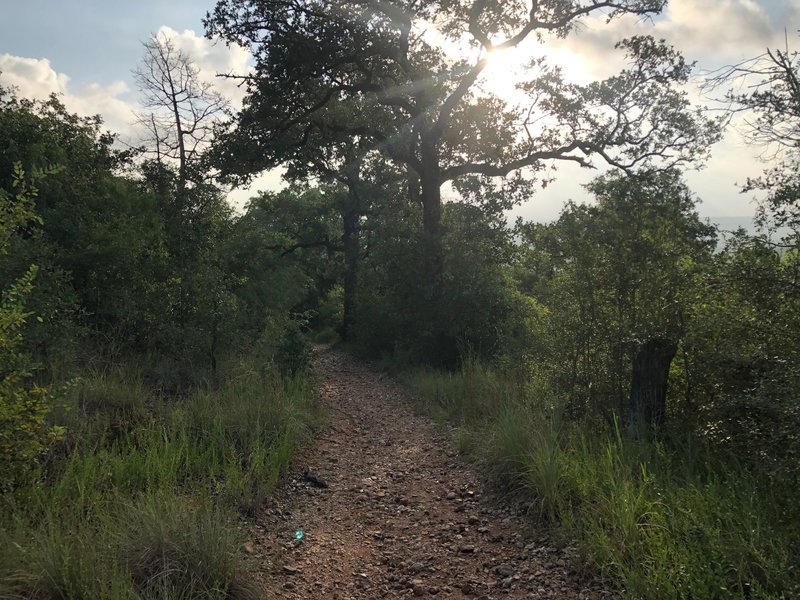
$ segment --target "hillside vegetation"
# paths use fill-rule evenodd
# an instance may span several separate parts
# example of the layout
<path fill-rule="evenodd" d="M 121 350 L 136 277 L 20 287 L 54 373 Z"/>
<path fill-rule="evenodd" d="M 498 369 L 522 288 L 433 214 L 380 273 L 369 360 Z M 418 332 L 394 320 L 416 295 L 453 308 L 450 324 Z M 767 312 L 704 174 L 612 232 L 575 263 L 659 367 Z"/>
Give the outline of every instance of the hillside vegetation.
<path fill-rule="evenodd" d="M 530 521 L 569 545 L 577 541 L 581 567 L 627 598 L 788 598 L 800 595 L 800 396 L 799 54 L 774 50 L 718 74 L 708 82 L 739 113 L 769 160 L 743 191 L 761 193 L 757 230 L 727 234 L 701 219 L 682 171 L 702 165 L 729 120 L 694 106 L 685 88 L 693 72 L 679 50 L 649 36 L 632 36 L 615 46 L 625 67 L 605 80 L 578 85 L 543 57 L 520 77 L 518 106 L 484 88 L 488 53 L 582 32 L 585 17 L 656 16 L 664 7 L 660 0 L 508 2 L 504 1 L 218 0 L 203 20 L 209 38 L 245 47 L 253 59 L 239 111 L 203 80 L 195 63 L 162 34 L 147 41 L 135 76 L 142 95 L 143 146 L 127 147 L 96 118 L 72 114 L 57 97 L 34 101 L 0 86 L 0 589 L 2 598 L 263 598 L 258 566 L 242 554 L 246 519 L 260 512 L 300 446 L 324 423 L 309 362 L 311 342 L 335 343 L 394 370 L 433 418 L 456 426 L 455 445 L 480 466 L 497 489 L 529 507 Z M 563 162 L 603 169 L 587 188 L 593 203 L 567 203 L 554 223 L 508 222 L 508 210 L 534 197 Z M 228 190 L 280 165 L 288 186 L 255 194 L 239 213 L 225 201 Z M 441 36 L 416 35 L 433 22 Z"/>

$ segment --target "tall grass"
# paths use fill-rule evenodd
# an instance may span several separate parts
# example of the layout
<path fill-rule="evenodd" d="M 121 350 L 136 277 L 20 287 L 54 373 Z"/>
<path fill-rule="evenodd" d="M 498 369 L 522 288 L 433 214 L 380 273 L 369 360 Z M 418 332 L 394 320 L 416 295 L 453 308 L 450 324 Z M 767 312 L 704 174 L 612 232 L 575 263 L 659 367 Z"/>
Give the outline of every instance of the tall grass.
<path fill-rule="evenodd" d="M 520 398 L 521 388 L 515 381 L 502 377 L 476 359 L 468 357 L 459 371 L 453 373 L 426 369 L 407 371 L 401 375 L 405 382 L 417 393 L 417 397 L 423 401 L 427 410 L 445 416 L 452 422 L 459 424 L 473 424 L 484 419 L 497 416 L 505 405 Z"/>
<path fill-rule="evenodd" d="M 57 598 L 263 598 L 241 558 L 238 517 L 259 507 L 289 462 L 295 446 L 302 441 L 318 417 L 309 381 L 301 377 L 290 379 L 254 370 L 241 369 L 216 390 L 199 390 L 183 399 L 151 397 L 141 382 L 119 371 L 91 374 L 74 387 L 69 409 L 57 416 L 69 433 L 28 485 L 0 498 L 0 570 L 0 598 L 34 597 Z"/>
<path fill-rule="evenodd" d="M 529 499 L 532 516 L 556 524 L 580 543 L 586 566 L 618 584 L 619 595 L 630 598 L 663 599 L 688 598 L 788 598 L 800 595 L 800 566 L 797 554 L 800 529 L 796 520 L 781 513 L 769 489 L 734 463 L 715 455 L 698 440 L 685 432 L 669 434 L 659 441 L 628 440 L 617 431 L 599 432 L 588 424 L 563 420 L 558 404 L 540 383 L 528 387 L 480 365 L 468 363 L 459 373 L 412 372 L 405 378 L 427 410 L 445 414 L 458 425 L 459 446 L 472 448 L 497 482 Z"/>

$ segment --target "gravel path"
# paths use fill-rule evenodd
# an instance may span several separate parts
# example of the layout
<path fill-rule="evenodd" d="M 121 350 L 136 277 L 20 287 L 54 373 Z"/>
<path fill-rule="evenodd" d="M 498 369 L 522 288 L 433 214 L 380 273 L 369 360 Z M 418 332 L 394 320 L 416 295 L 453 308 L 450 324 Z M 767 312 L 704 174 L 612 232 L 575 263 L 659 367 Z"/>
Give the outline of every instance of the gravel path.
<path fill-rule="evenodd" d="M 441 429 L 414 412 L 403 389 L 385 375 L 373 371 L 340 351 L 318 350 L 314 367 L 322 378 L 321 395 L 329 413 L 329 428 L 317 438 L 315 445 L 299 457 L 297 472 L 276 493 L 272 503 L 255 522 L 255 539 L 247 549 L 270 568 L 268 587 L 280 598 L 348 600 L 374 598 L 419 597 L 487 599 L 500 598 L 566 598 L 575 599 L 609 597 L 592 583 L 582 582 L 571 570 L 569 556 L 536 537 L 526 536 L 526 520 L 509 507 L 499 506 L 484 488 L 476 472 L 459 460 Z M 329 487 L 318 488 L 304 476 L 305 464 Z"/>

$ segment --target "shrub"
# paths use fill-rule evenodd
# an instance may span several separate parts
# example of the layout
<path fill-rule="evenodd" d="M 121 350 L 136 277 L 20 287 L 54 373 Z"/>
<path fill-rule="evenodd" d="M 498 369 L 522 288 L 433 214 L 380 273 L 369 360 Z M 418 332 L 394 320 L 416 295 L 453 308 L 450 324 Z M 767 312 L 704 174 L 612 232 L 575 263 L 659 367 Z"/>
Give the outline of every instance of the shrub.
<path fill-rule="evenodd" d="M 31 266 L 28 271 L 8 288 L 0 293 L 0 470 L 4 475 L 0 490 L 14 486 L 21 476 L 32 468 L 49 445 L 61 436 L 62 430 L 47 423 L 46 418 L 52 407 L 50 389 L 35 385 L 32 380 L 33 365 L 30 360 L 20 349 L 22 341 L 22 328 L 29 314 L 25 312 L 25 299 L 30 294 L 37 271 L 36 266 Z M 37 220 L 31 209 L 32 200 L 37 190 L 26 185 L 24 172 L 18 163 L 14 165 L 12 183 L 17 192 L 13 196 L 0 188 L 0 254 L 4 254 L 15 231 L 30 220 Z"/>

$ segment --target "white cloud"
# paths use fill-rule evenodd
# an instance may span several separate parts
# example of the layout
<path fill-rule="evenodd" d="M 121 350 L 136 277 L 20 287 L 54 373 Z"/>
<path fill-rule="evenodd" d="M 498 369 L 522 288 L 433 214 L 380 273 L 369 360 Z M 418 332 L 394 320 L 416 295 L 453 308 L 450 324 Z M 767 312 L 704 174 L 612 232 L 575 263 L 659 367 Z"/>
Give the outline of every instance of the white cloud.
<path fill-rule="evenodd" d="M 761 54 L 767 47 L 784 46 L 784 27 L 794 31 L 800 23 L 800 9 L 793 6 L 790 0 L 778 0 L 771 16 L 765 9 L 765 4 L 749 0 L 671 0 L 663 14 L 651 20 L 628 15 L 607 23 L 605 18 L 599 17 L 586 19 L 565 40 L 552 40 L 551 45 L 572 50 L 582 57 L 594 77 L 606 77 L 618 71 L 622 64 L 622 54 L 613 48 L 617 41 L 635 35 L 651 35 L 658 39 L 664 39 L 682 52 L 689 61 L 697 61 L 701 69 L 714 69 Z"/>
<path fill-rule="evenodd" d="M 684 53 L 695 58 L 702 57 L 706 60 L 722 60 L 747 58 L 762 51 L 769 45 L 774 43 L 778 31 L 772 25 L 767 15 L 760 5 L 752 0 L 673 0 L 668 6 L 666 15 L 667 19 L 656 23 L 655 34 L 662 36 L 682 49 Z"/>
<path fill-rule="evenodd" d="M 52 93 L 63 93 L 67 88 L 69 78 L 64 74 L 57 73 L 51 66 L 49 60 L 20 57 L 2 53 L 0 57 L 0 76 L 4 85 L 18 88 L 21 95 L 32 98 L 43 98 Z"/>
<path fill-rule="evenodd" d="M 126 137 L 136 137 L 134 125 L 138 91 L 132 84 L 130 72 L 136 65 L 130 65 L 124 72 L 127 80 L 118 80 L 107 83 L 96 82 L 77 89 L 71 85 L 71 79 L 68 74 L 56 72 L 47 58 L 33 58 L 2 54 L 0 58 L 0 84 L 17 87 L 20 96 L 35 99 L 45 99 L 52 93 L 59 94 L 68 110 L 86 116 L 100 114 L 103 118 L 107 128 Z M 189 30 L 178 32 L 167 26 L 162 26 L 157 34 L 167 36 L 194 61 L 200 72 L 201 79 L 214 85 L 220 92 L 231 100 L 235 109 L 240 106 L 245 90 L 237 85 L 237 81 L 218 77 L 220 73 L 245 74 L 248 70 L 249 53 L 244 48 L 215 43 Z"/>
<path fill-rule="evenodd" d="M 124 143 L 137 144 L 144 138 L 136 123 L 136 112 L 142 109 L 137 103 L 138 92 L 132 82 L 131 70 L 137 65 L 130 65 L 123 71 L 128 81 L 118 80 L 107 83 L 96 82 L 76 89 L 67 73 L 56 72 L 48 58 L 32 58 L 0 53 L 0 82 L 3 86 L 16 88 L 19 96 L 31 99 L 45 99 L 54 93 L 58 95 L 68 110 L 83 116 L 101 115 L 106 129 L 118 134 Z M 249 69 L 250 55 L 246 49 L 212 42 L 189 29 L 179 32 L 167 26 L 162 26 L 157 33 L 172 39 L 176 46 L 189 56 L 198 68 L 201 79 L 212 84 L 217 90 L 230 100 L 235 109 L 239 108 L 246 91 L 237 80 L 217 77 L 222 73 L 245 74 Z M 240 209 L 251 195 L 262 189 L 276 189 L 281 187 L 281 172 L 270 172 L 254 180 L 253 184 L 246 189 L 233 191 L 229 200 Z"/>
<path fill-rule="evenodd" d="M 696 60 L 700 69 L 708 71 L 761 54 L 768 47 L 782 47 L 784 43 L 784 28 L 795 32 L 800 24 L 800 7 L 790 0 L 779 0 L 768 7 L 766 2 L 757 3 L 753 0 L 671 0 L 665 13 L 651 22 L 630 16 L 607 23 L 604 18 L 588 19 L 565 39 L 549 41 L 549 46 L 568 53 L 566 61 L 560 61 L 572 77 L 579 80 L 587 73 L 594 79 L 605 78 L 618 72 L 624 65 L 622 53 L 614 50 L 614 44 L 621 39 L 638 34 L 647 34 L 664 39 L 678 49 L 690 60 Z M 702 216 L 735 216 L 752 215 L 755 208 L 752 194 L 740 194 L 740 186 L 750 176 L 757 176 L 765 167 L 758 159 L 759 149 L 748 145 L 736 131 L 729 131 L 724 140 L 712 147 L 712 157 L 702 171 L 686 172 L 687 183 L 701 200 L 699 210 Z M 527 203 L 515 210 L 513 214 L 536 220 L 555 219 L 568 198 L 586 202 L 588 196 L 581 186 L 600 171 L 588 171 L 566 164 L 560 169 L 555 182 L 547 189 L 538 193 Z M 687 89 L 693 102 L 700 104 L 709 102 L 693 86 Z M 602 170 L 604 165 L 600 162 L 596 165 Z"/>
<path fill-rule="evenodd" d="M 132 123 L 134 119 L 132 104 L 126 99 L 131 89 L 125 82 L 120 80 L 105 84 L 94 83 L 79 89 L 72 89 L 69 76 L 54 70 L 49 60 L 15 56 L 3 53 L 0 57 L 0 84 L 17 88 L 19 96 L 34 99 L 45 99 L 54 93 L 59 95 L 61 100 L 69 111 L 85 116 L 101 115 L 107 129 L 129 137 L 133 132 Z"/>
<path fill-rule="evenodd" d="M 735 131 L 729 131 L 723 140 L 712 148 L 712 155 L 703 170 L 688 171 L 684 174 L 687 185 L 700 201 L 698 208 L 701 217 L 740 217 L 754 214 L 756 206 L 753 193 L 741 194 L 741 186 L 748 177 L 758 176 L 765 166 L 757 160 L 757 149 L 747 145 L 744 139 Z M 585 169 L 573 164 L 559 164 L 555 182 L 546 189 L 538 191 L 532 198 L 511 212 L 512 218 L 521 217 L 527 220 L 546 222 L 557 219 L 566 201 L 570 199 L 580 202 L 592 202 L 591 197 L 582 187 L 607 168 L 598 160 L 596 170 Z"/>
<path fill-rule="evenodd" d="M 800 26 L 800 9 L 793 0 L 776 0 L 765 10 L 766 3 L 753 0 L 671 0 L 665 13 L 650 23 L 631 16 L 606 23 L 604 18 L 589 19 L 564 40 L 554 40 L 544 48 L 531 44 L 527 51 L 545 53 L 566 67 L 569 76 L 576 80 L 605 77 L 619 71 L 622 64 L 621 53 L 612 49 L 615 42 L 631 35 L 648 33 L 666 39 L 703 68 L 710 69 L 759 54 L 768 46 L 783 46 L 784 27 L 793 32 Z M 58 93 L 69 110 L 85 115 L 102 114 L 108 129 L 122 134 L 125 139 L 139 139 L 133 126 L 137 95 L 130 72 L 136 65 L 122 65 L 119 80 L 75 87 L 68 74 L 56 72 L 47 58 L 33 58 L 1 54 L 0 59 L 0 84 L 17 86 L 22 96 L 45 99 L 52 92 Z M 704 214 L 740 214 L 753 212 L 747 201 L 732 184 L 735 179 L 757 174 L 761 169 L 752 152 L 732 135 L 714 149 L 714 156 L 703 173 L 688 175 L 691 185 L 705 201 Z M 203 80 L 210 82 L 238 108 L 246 91 L 236 80 L 219 78 L 220 73 L 246 74 L 252 68 L 249 52 L 243 48 L 216 43 L 189 29 L 178 31 L 165 25 L 155 33 L 169 37 L 196 62 Z M 543 218 L 555 216 L 566 198 L 586 198 L 580 185 L 597 173 L 565 166 L 559 171 L 556 183 L 518 210 L 528 216 Z M 231 194 L 232 201 L 240 207 L 255 190 L 276 188 L 281 185 L 279 173 L 273 172 L 259 177 L 248 190 L 237 190 Z M 494 84 L 505 84 L 510 65 L 505 59 L 499 66 L 500 73 Z"/>
<path fill-rule="evenodd" d="M 250 185 L 240 188 L 235 189 L 228 194 L 228 201 L 239 212 L 243 211 L 248 201 L 254 196 L 262 191 L 276 191 L 284 188 L 288 185 L 282 178 L 285 171 L 282 167 L 264 173 L 254 178 Z"/>

